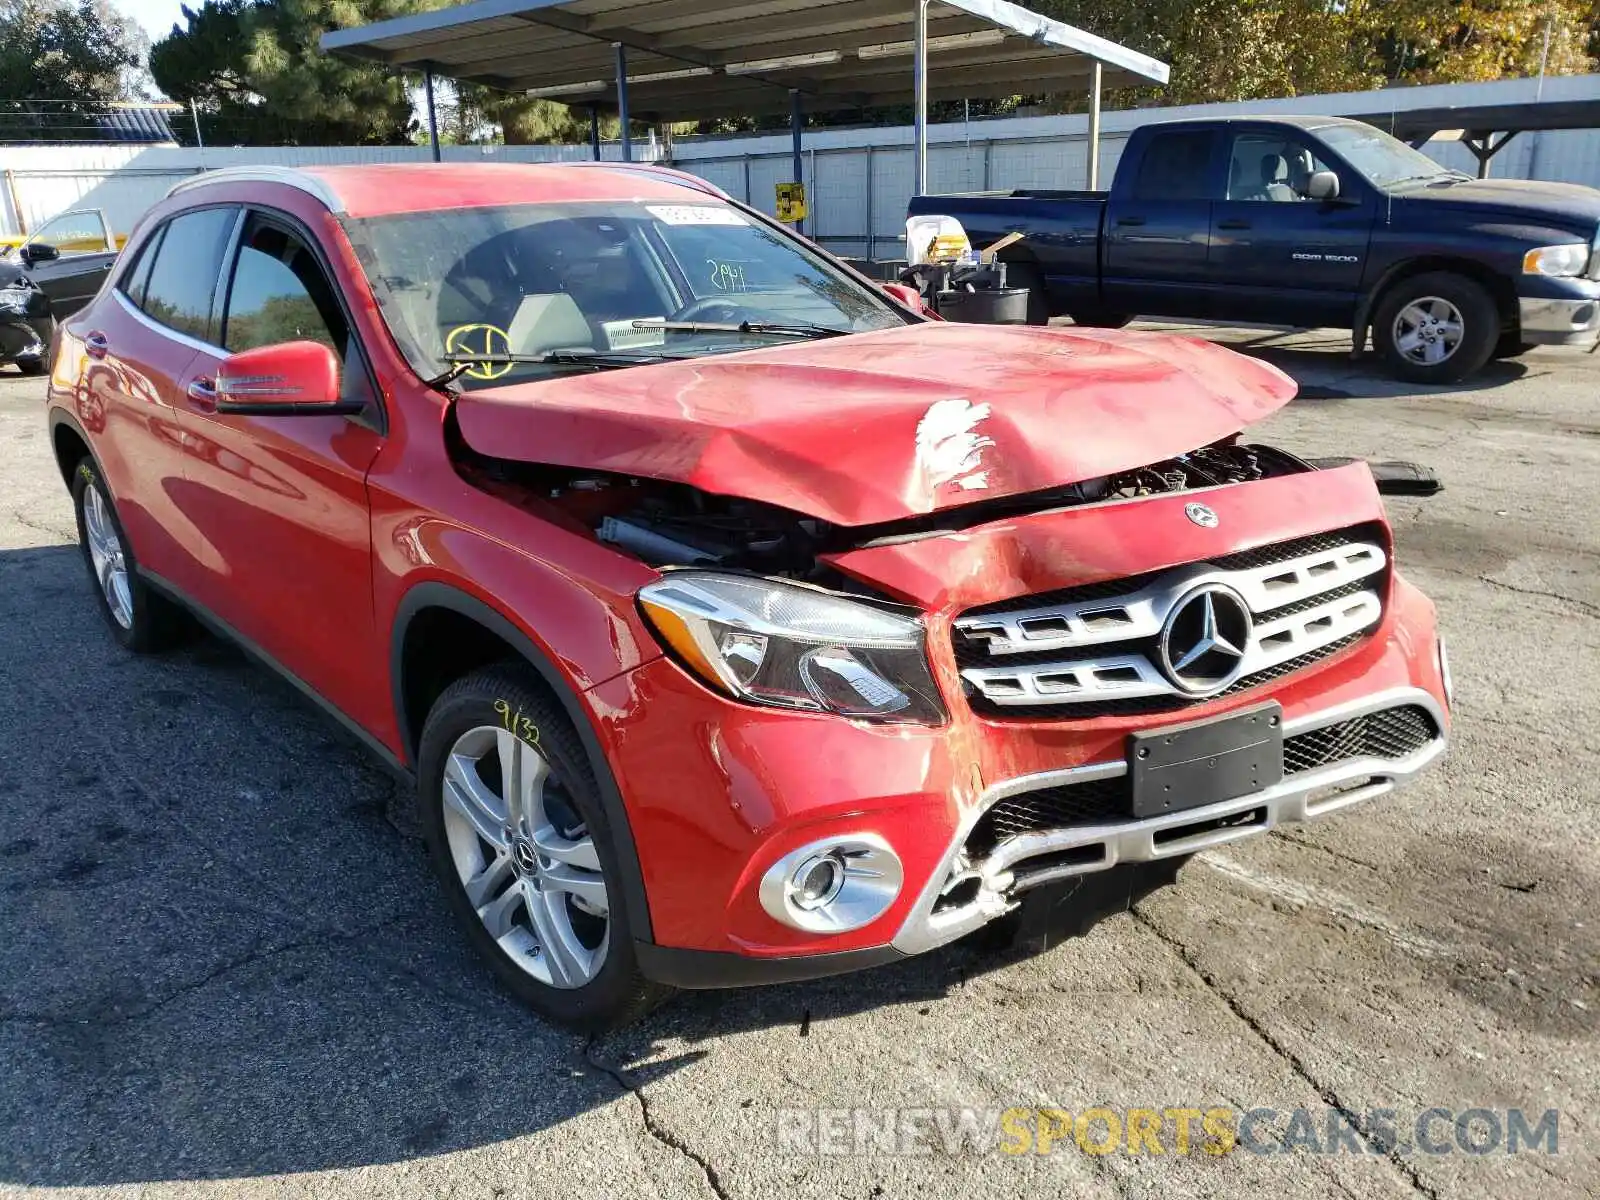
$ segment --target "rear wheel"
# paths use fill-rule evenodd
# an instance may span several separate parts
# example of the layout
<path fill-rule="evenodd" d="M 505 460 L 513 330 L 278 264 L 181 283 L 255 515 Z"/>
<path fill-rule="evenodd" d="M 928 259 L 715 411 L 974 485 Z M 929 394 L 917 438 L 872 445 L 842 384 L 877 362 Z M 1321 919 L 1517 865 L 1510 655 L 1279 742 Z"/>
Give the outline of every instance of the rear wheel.
<path fill-rule="evenodd" d="M 1007 262 L 1006 267 L 1006 282 L 1008 287 L 1024 287 L 1028 289 L 1027 324 L 1032 325 L 1047 325 L 1050 318 L 1050 304 L 1042 273 L 1034 263 Z"/>
<path fill-rule="evenodd" d="M 525 666 L 499 663 L 455 682 L 439 697 L 425 724 L 419 756 L 420 819 L 427 845 L 454 914 L 502 982 L 521 1000 L 556 1022 L 586 1030 L 611 1029 L 637 1019 L 673 992 L 645 978 L 639 969 L 617 861 L 588 760 L 569 721 Z"/>
<path fill-rule="evenodd" d="M 1134 314 L 1122 314 L 1095 312 L 1075 312 L 1070 315 L 1074 324 L 1086 327 L 1115 329 L 1124 327 L 1136 319 Z"/>
<path fill-rule="evenodd" d="M 185 613 L 169 600 L 153 591 L 138 575 L 138 566 L 107 489 L 90 458 L 84 457 L 73 471 L 72 490 L 80 544 L 101 612 L 116 640 L 129 650 L 141 653 L 158 651 L 179 642 L 191 628 Z"/>
<path fill-rule="evenodd" d="M 1487 362 L 1501 335 L 1500 314 L 1489 292 L 1474 280 L 1452 273 L 1432 272 L 1401 281 L 1382 297 L 1374 313 L 1373 334 L 1377 348 L 1397 376 L 1414 382 L 1441 384 L 1459 381 L 1476 372 Z"/>
<path fill-rule="evenodd" d="M 47 365 L 43 357 L 38 355 L 17 357 L 15 361 L 22 374 L 29 376 L 38 376 L 46 373 Z"/>

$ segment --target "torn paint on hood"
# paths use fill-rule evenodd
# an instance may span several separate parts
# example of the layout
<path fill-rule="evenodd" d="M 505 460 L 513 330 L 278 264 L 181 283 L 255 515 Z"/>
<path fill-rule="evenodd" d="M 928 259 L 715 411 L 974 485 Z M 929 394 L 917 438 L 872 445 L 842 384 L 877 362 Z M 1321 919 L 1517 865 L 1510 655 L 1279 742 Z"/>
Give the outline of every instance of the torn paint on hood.
<path fill-rule="evenodd" d="M 1295 383 L 1277 369 L 1201 340 L 1151 333 L 929 323 L 870 333 L 468 392 L 454 405 L 463 438 L 474 451 L 495 457 L 686 483 L 712 493 L 765 502 L 843 526 L 878 524 L 994 498 L 1040 491 L 1141 467 L 1225 438 L 1278 409 L 1294 395 Z"/>

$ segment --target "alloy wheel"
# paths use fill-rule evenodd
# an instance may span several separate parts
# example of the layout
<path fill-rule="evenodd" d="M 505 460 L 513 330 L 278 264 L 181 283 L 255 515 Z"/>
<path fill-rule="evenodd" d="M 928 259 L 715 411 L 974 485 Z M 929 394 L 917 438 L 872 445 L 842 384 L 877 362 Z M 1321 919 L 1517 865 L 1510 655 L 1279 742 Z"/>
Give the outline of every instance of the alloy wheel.
<path fill-rule="evenodd" d="M 92 566 L 113 619 L 124 629 L 131 629 L 133 622 L 133 604 L 125 555 L 107 503 L 96 483 L 88 483 L 83 492 L 84 526 Z"/>
<path fill-rule="evenodd" d="M 551 987 L 573 990 L 590 982 L 602 969 L 609 944 L 610 912 L 606 882 L 593 839 L 555 770 L 538 747 L 497 726 L 483 724 L 457 737 L 447 757 L 443 786 L 443 824 L 451 856 L 467 898 L 495 942 L 526 974 Z"/>
<path fill-rule="evenodd" d="M 1458 308 L 1452 302 L 1437 296 L 1422 296 L 1403 306 L 1394 319 L 1393 340 L 1400 354 L 1409 361 L 1424 366 L 1435 366 L 1451 358 L 1460 346 L 1464 335 L 1464 321 Z"/>

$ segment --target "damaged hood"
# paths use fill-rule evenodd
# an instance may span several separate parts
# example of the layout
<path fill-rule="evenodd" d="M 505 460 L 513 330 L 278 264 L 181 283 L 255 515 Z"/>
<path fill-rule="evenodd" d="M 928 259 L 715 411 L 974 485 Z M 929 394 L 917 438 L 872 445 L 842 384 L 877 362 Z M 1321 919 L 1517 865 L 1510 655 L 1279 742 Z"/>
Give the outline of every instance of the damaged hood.
<path fill-rule="evenodd" d="M 684 483 L 707 491 L 771 504 L 839 525 L 858 526 L 898 520 L 987 499 L 1045 490 L 1155 463 L 1230 435 L 1276 410 L 1294 396 L 1295 383 L 1277 369 L 1203 341 L 1161 334 L 929 323 L 882 331 L 464 393 L 454 405 L 463 438 L 479 454 Z"/>

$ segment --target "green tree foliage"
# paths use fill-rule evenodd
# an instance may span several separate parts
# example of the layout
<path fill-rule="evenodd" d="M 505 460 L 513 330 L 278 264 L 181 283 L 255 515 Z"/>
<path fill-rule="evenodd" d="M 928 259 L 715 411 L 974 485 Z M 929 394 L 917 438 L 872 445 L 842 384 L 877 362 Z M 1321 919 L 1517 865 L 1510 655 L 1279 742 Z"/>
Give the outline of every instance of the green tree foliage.
<path fill-rule="evenodd" d="M 195 101 L 208 140 L 228 144 L 292 143 L 305 144 L 383 144 L 410 141 L 412 106 L 406 80 L 398 72 L 321 52 L 318 39 L 326 30 L 381 20 L 415 10 L 419 6 L 400 0 L 206 0 L 200 8 L 183 7 L 185 21 L 150 50 L 150 70 L 159 88 L 175 101 Z"/>
<path fill-rule="evenodd" d="M 0 0 L 0 102 L 11 104 L 31 102 L 43 108 L 51 104 L 96 109 L 108 102 L 128 98 L 129 72 L 138 65 L 137 42 L 129 25 L 103 0 Z"/>

